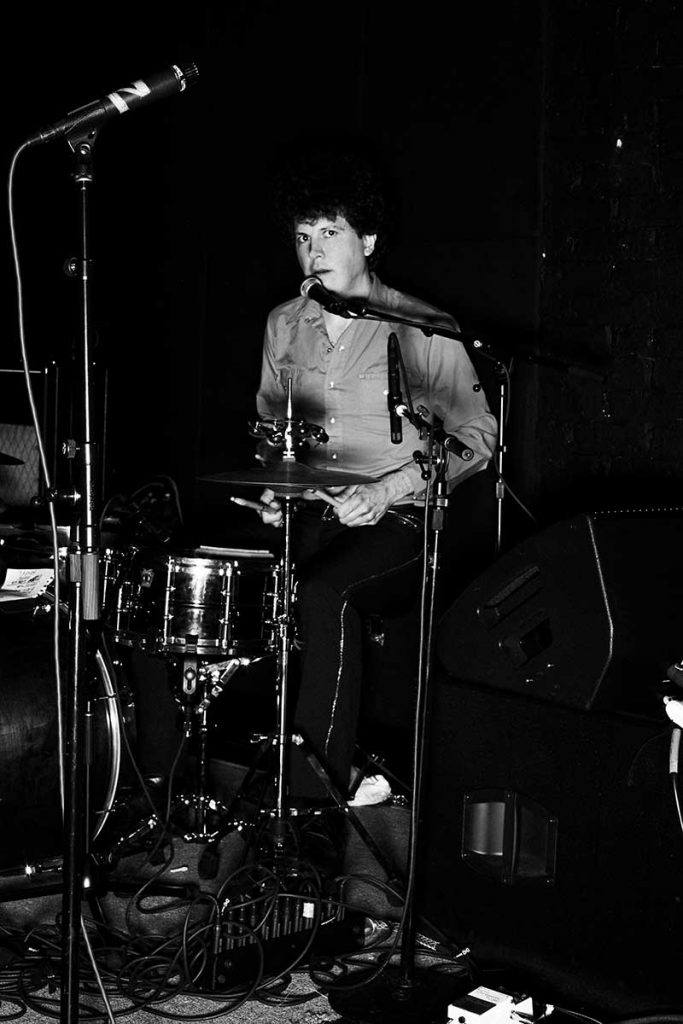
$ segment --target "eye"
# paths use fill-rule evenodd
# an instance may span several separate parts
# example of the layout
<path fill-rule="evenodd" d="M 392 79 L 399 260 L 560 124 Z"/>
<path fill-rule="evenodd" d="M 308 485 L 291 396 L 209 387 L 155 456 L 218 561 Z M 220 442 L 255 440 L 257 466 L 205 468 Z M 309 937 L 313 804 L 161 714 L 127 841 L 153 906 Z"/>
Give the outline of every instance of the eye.
<path fill-rule="evenodd" d="M 332 228 L 328 228 L 324 230 L 323 234 L 327 237 L 332 237 L 334 236 L 338 233 L 336 229 Z"/>
<path fill-rule="evenodd" d="M 310 235 L 303 233 L 297 233 L 295 237 L 297 245 L 301 245 L 306 243 L 309 239 Z"/>

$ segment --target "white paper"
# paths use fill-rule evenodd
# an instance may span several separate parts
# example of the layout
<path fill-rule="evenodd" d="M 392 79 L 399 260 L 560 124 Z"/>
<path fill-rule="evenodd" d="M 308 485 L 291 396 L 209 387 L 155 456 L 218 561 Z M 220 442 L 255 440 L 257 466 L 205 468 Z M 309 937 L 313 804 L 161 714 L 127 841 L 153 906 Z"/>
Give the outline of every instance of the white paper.
<path fill-rule="evenodd" d="M 18 569 L 8 568 L 0 596 L 1 600 L 34 599 L 43 595 L 54 579 L 54 571 L 50 568 Z"/>

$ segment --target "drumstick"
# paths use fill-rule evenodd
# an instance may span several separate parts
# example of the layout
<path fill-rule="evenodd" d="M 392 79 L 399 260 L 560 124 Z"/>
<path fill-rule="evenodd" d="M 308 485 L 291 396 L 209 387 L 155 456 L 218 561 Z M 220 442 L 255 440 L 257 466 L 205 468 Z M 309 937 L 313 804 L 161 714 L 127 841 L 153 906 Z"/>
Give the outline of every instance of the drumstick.
<path fill-rule="evenodd" d="M 229 500 L 238 505 L 256 510 L 257 511 L 275 511 L 279 509 L 274 503 L 268 504 L 249 500 L 234 496 L 230 496 Z"/>
<path fill-rule="evenodd" d="M 329 494 L 323 490 L 315 489 L 311 489 L 313 494 L 320 498 L 334 507 L 340 506 L 341 502 L 337 497 Z"/>

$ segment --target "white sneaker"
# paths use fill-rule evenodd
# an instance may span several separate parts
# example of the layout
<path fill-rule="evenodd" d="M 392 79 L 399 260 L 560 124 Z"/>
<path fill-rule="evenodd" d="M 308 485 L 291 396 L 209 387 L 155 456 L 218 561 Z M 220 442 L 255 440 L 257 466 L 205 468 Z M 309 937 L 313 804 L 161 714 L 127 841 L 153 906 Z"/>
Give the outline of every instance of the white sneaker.
<path fill-rule="evenodd" d="M 360 783 L 352 800 L 347 801 L 347 805 L 353 808 L 378 804 L 383 803 L 389 799 L 392 794 L 391 787 L 388 781 L 384 776 L 378 775 L 370 775 L 363 778 Z"/>

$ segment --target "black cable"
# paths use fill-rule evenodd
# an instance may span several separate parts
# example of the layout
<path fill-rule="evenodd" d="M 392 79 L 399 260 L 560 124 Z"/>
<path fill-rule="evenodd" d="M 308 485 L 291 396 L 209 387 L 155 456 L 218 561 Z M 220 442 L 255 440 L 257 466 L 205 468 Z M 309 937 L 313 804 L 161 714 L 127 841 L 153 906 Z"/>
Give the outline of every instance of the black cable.
<path fill-rule="evenodd" d="M 0 1021 L 10 1021 L 17 1020 L 24 1016 L 27 1011 L 27 1006 L 23 999 L 13 996 L 7 995 L 3 995 L 0 1004 Z M 15 1013 L 4 1013 L 2 1003 L 6 1003 L 18 1007 Z"/>
<path fill-rule="evenodd" d="M 126 999 L 130 1004 L 113 1012 L 118 1019 L 139 1010 L 178 1021 L 210 1020 L 231 1012 L 252 997 L 267 1005 L 296 1006 L 316 998 L 320 992 L 287 993 L 293 974 L 310 955 L 323 921 L 334 920 L 346 905 L 334 892 L 323 894 L 320 875 L 312 864 L 287 861 L 285 878 L 278 878 L 277 869 L 258 864 L 241 865 L 220 887 L 225 904 L 214 894 L 199 893 L 194 899 L 173 904 L 186 908 L 181 931 L 168 937 L 135 936 L 105 925 L 106 934 L 119 940 L 120 946 L 108 944 L 96 948 L 97 966 L 102 978 L 103 993 Z M 30 932 L 31 943 L 44 954 L 4 974 L 4 987 L 16 1001 L 18 1013 L 25 1004 L 48 1017 L 57 1018 L 58 1000 L 31 992 L 34 987 L 58 983 L 60 950 L 57 929 L 42 926 Z M 257 908 L 257 929 L 264 929 L 275 907 L 275 900 L 297 899 L 314 905 L 311 926 L 302 936 L 305 944 L 277 974 L 267 976 L 265 968 L 266 939 L 237 916 L 250 908 Z M 213 988 L 212 957 L 235 932 L 247 938 L 257 962 L 251 981 L 217 991 Z M 202 1013 L 169 1013 L 168 1002 L 183 993 L 220 1005 Z M 87 995 L 95 995 L 91 970 L 86 974 L 87 959 L 84 955 L 82 983 L 85 991 L 80 1005 L 81 1019 L 88 1021 L 102 1018 L 102 1008 L 93 1005 Z M 195 925 L 193 915 L 205 904 L 209 909 L 208 918 Z M 110 967 L 113 954 L 121 959 L 117 969 Z M 338 884 L 343 887 L 353 876 L 345 876 Z M 296 869 L 296 885 L 292 886 L 292 869 Z M 324 965 L 318 960 L 319 976 Z M 241 887 L 239 899 L 234 892 Z M 138 900 L 145 895 L 138 890 Z"/>
<path fill-rule="evenodd" d="M 619 1019 L 611 1024 L 683 1024 L 683 1013 L 672 1012 L 670 1013 L 656 1013 L 624 1018 Z M 567 1012 L 563 1009 L 562 1012 Z"/>

